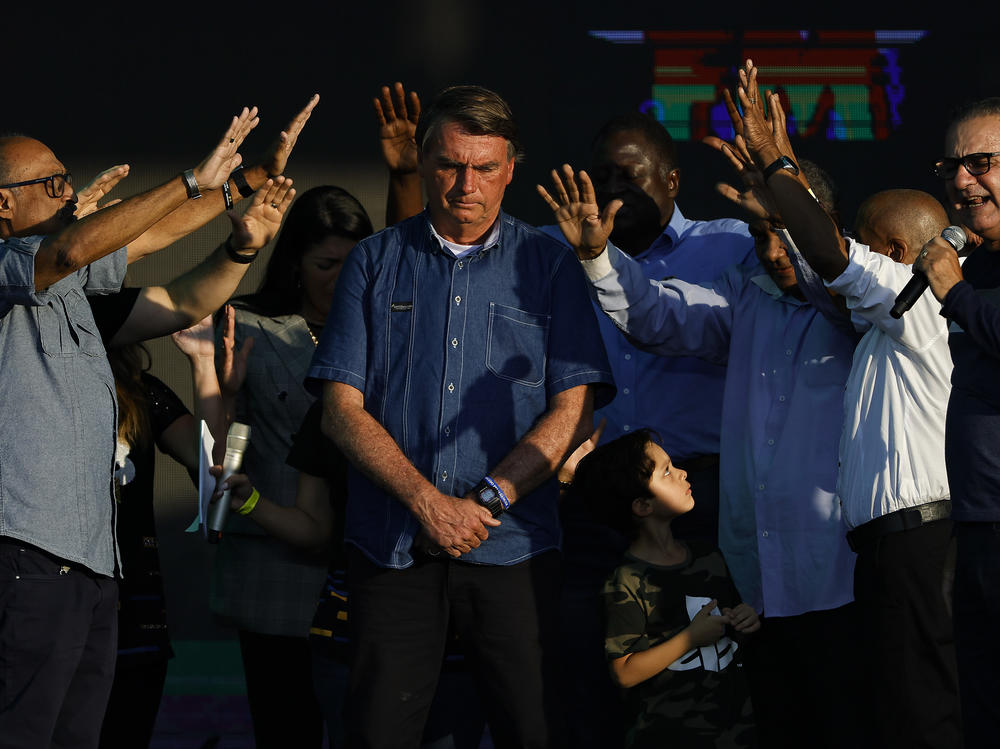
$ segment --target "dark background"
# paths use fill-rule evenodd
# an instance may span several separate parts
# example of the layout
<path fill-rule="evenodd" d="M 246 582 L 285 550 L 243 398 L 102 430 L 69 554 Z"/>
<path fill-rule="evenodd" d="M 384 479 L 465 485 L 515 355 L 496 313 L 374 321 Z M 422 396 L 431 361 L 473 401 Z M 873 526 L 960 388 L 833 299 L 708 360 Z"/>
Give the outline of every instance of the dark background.
<path fill-rule="evenodd" d="M 602 122 L 650 97 L 653 50 L 647 45 L 621 46 L 587 37 L 590 29 L 738 28 L 742 25 L 806 28 L 930 28 L 927 38 L 903 50 L 906 92 L 902 128 L 883 142 L 801 144 L 798 154 L 824 166 L 841 188 L 842 214 L 848 224 L 863 197 L 887 187 L 914 187 L 942 195 L 928 168 L 941 153 L 944 128 L 951 108 L 960 102 L 1000 93 L 998 54 L 982 19 L 969 17 L 958 32 L 902 19 L 895 8 L 882 8 L 882 19 L 860 4 L 836 4 L 836 19 L 788 22 L 775 6 L 702 4 L 684 9 L 664 4 L 480 2 L 428 0 L 414 3 L 277 3 L 223 6 L 215 4 L 57 6 L 21 5 L 0 10 L 0 131 L 22 132 L 46 141 L 83 184 L 108 165 L 128 162 L 133 174 L 118 188 L 119 197 L 145 189 L 195 165 L 214 145 L 234 113 L 244 104 L 260 106 L 261 124 L 242 151 L 250 162 L 315 91 L 322 97 L 286 170 L 301 190 L 322 183 L 341 184 L 365 203 L 377 228 L 383 225 L 385 175 L 379 161 L 371 99 L 382 84 L 400 80 L 429 100 L 435 90 L 454 83 L 479 83 L 505 95 L 519 120 L 528 153 L 507 193 L 506 210 L 532 223 L 550 223 L 550 214 L 533 189 L 560 162 L 586 165 L 591 136 Z M 158 513 L 172 632 L 179 639 L 225 638 L 229 632 L 215 627 L 206 607 L 212 549 L 197 537 L 180 533 L 194 515 L 193 490 L 185 474 L 169 460 L 160 460 L 157 479 Z M 735 215 L 731 207 L 714 193 L 715 182 L 732 178 L 722 157 L 699 143 L 681 143 L 678 150 L 683 177 L 679 204 L 690 219 Z M 221 217 L 201 232 L 130 270 L 130 285 L 165 282 L 201 258 L 228 234 L 228 221 Z M 186 365 L 168 340 L 150 343 L 155 371 L 190 404 L 190 384 Z M 254 264 L 241 290 L 255 288 L 265 263 Z"/>

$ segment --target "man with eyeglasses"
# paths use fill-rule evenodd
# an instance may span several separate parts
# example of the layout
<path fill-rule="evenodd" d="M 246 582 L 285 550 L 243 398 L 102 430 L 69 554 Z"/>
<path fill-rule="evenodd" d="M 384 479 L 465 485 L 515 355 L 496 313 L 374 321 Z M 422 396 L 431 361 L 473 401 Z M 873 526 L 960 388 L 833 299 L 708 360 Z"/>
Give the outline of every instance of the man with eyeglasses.
<path fill-rule="evenodd" d="M 1000 609 L 1000 397 L 996 394 L 1000 375 L 1000 167 L 1000 98 L 988 98 L 965 107 L 955 116 L 945 135 L 945 157 L 936 164 L 935 173 L 945 181 L 945 191 L 953 214 L 984 241 L 960 266 L 956 253 L 941 237 L 925 244 L 913 267 L 925 274 L 935 297 L 942 302 L 941 314 L 949 320 L 949 343 L 954 365 L 945 434 L 945 456 L 951 493 L 956 553 L 946 574 L 945 593 L 950 597 L 953 577 L 953 611 L 965 740 L 968 747 L 992 744 L 1000 732 L 1000 651 L 996 644 L 996 624 Z"/>
<path fill-rule="evenodd" d="M 68 170 L 45 144 L 24 136 L 0 137 L 0 403 L 4 418 L 0 438 L 0 747 L 96 746 L 111 683 L 115 656 L 118 558 L 113 535 L 115 502 L 111 491 L 117 421 L 114 382 L 86 295 L 111 293 L 119 288 L 128 261 L 164 247 L 224 210 L 221 187 L 241 161 L 237 149 L 257 122 L 256 111 L 246 109 L 233 120 L 218 146 L 199 165 L 164 184 L 76 221 L 77 199 Z M 88 211 L 116 177 L 87 193 Z M 259 184 L 266 176 L 260 168 L 250 179 Z"/>

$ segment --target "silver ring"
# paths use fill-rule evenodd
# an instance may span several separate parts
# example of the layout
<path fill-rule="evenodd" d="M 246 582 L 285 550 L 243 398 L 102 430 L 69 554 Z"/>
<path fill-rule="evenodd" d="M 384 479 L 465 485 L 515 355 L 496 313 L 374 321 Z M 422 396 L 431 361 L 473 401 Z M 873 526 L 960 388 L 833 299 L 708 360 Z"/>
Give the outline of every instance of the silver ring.
<path fill-rule="evenodd" d="M 920 259 L 924 259 L 928 256 L 928 251 L 925 249 L 921 251 L 920 255 Z"/>

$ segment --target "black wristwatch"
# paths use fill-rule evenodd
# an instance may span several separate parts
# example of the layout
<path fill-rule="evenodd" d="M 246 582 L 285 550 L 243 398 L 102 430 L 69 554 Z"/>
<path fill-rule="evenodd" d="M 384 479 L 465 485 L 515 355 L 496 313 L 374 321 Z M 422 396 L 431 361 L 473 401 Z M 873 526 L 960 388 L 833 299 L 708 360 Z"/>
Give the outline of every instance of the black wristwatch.
<path fill-rule="evenodd" d="M 201 198 L 202 196 L 200 189 L 192 170 L 189 169 L 182 172 L 181 177 L 184 184 L 189 199 L 194 199 Z"/>
<path fill-rule="evenodd" d="M 765 182 L 775 173 L 781 170 L 786 170 L 796 177 L 799 173 L 799 167 L 789 157 L 782 155 L 763 170 L 763 178 Z"/>
<path fill-rule="evenodd" d="M 472 490 L 479 503 L 491 512 L 491 515 L 495 518 L 504 513 L 509 507 L 510 501 L 494 480 L 487 476 Z"/>

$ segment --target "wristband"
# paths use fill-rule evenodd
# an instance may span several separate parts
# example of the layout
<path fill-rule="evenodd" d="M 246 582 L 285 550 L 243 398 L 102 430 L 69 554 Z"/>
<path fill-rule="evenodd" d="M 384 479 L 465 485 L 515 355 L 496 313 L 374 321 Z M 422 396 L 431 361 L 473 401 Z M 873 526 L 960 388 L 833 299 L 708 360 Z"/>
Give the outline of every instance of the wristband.
<path fill-rule="evenodd" d="M 202 197 L 200 190 L 192 169 L 188 169 L 181 173 L 181 177 L 186 189 L 188 198 L 195 199 Z"/>
<path fill-rule="evenodd" d="M 232 197 L 230 188 L 227 179 L 222 185 L 222 189 L 225 202 L 225 206 L 226 210 L 232 209 L 234 204 Z"/>
<path fill-rule="evenodd" d="M 763 178 L 765 182 L 775 173 L 781 170 L 786 170 L 796 177 L 799 173 L 799 168 L 791 159 L 786 156 L 782 155 L 766 167 L 763 172 Z"/>
<path fill-rule="evenodd" d="M 232 261 L 239 264 L 249 264 L 256 258 L 259 253 L 259 250 L 254 251 L 253 253 L 248 255 L 240 253 L 232 246 L 232 235 L 230 235 L 222 245 L 230 259 Z"/>
<path fill-rule="evenodd" d="M 256 488 L 254 488 L 250 496 L 237 511 L 241 515 L 249 515 L 255 508 L 260 498 L 260 494 Z"/>
<path fill-rule="evenodd" d="M 494 519 L 509 509 L 510 501 L 494 480 L 486 475 L 481 482 L 477 485 L 473 491 L 478 502 L 492 513 Z"/>
<path fill-rule="evenodd" d="M 249 197 L 255 192 L 249 185 L 243 172 L 243 167 L 239 166 L 230 173 L 230 179 L 232 179 L 240 196 L 243 198 Z"/>

